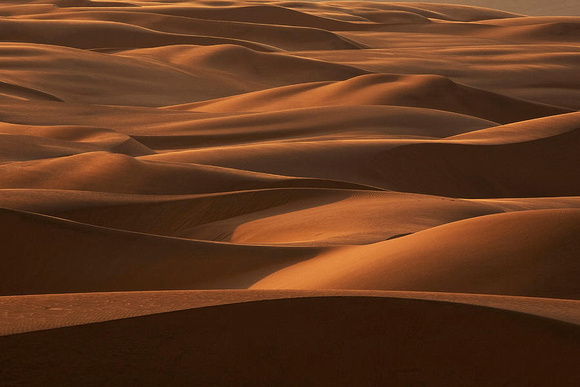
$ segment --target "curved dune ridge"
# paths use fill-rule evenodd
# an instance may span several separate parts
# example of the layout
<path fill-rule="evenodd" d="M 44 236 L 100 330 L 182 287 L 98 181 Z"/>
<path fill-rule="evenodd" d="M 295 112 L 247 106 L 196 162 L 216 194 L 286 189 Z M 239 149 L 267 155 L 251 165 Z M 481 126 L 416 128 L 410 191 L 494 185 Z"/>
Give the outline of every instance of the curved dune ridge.
<path fill-rule="evenodd" d="M 113 0 L 5 0 L 0 7 L 0 386 L 237 386 L 580 386 L 580 76 L 580 10 L 571 2 L 524 1 L 486 2 L 503 9 L 482 8 L 483 1 L 467 0 L 457 4 L 363 1 Z"/>

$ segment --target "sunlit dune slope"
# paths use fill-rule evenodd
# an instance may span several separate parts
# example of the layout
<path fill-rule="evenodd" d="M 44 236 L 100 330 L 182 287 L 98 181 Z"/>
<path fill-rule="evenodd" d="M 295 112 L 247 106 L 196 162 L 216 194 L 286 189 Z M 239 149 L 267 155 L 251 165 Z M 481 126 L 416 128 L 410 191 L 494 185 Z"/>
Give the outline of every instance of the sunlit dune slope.
<path fill-rule="evenodd" d="M 572 209 L 531 211 L 494 215 L 466 220 L 437 227 L 409 236 L 361 247 L 345 248 L 287 268 L 264 279 L 256 284 L 253 288 L 343 288 L 437 291 L 518 295 L 564 298 L 579 298 L 577 283 L 580 268 L 578 258 L 578 235 L 580 224 L 580 210 Z"/>

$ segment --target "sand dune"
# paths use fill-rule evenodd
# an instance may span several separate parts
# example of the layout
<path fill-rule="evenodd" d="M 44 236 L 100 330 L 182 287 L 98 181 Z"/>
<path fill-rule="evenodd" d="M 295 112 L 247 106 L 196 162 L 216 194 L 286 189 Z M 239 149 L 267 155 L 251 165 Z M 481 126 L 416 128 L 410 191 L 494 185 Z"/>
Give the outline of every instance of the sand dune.
<path fill-rule="evenodd" d="M 532 20 L 525 20 L 521 22 L 517 18 L 515 23 L 492 23 L 499 27 L 483 34 L 488 37 L 516 40 L 552 41 L 565 42 L 577 42 L 580 38 L 580 23 L 574 18 L 538 18 L 540 19 L 532 18 Z"/>
<path fill-rule="evenodd" d="M 2 93 L 30 100 L 59 100 L 72 102 L 146 106 L 157 106 L 195 99 L 212 98 L 261 89 L 251 81 L 240 83 L 223 76 L 213 78 L 200 76 L 160 63 L 97 53 L 44 45 L 4 44 L 2 46 L 2 64 L 9 68 L 2 75 L 7 85 Z M 18 82 L 17 86 L 32 90 L 26 94 L 18 88 L 15 92 L 11 82 Z M 216 87 L 216 82 L 223 83 L 223 91 Z M 23 56 L 28 59 L 21 62 L 13 59 Z M 62 63 L 66 63 L 70 70 L 63 71 Z M 37 68 L 42 63 L 41 71 Z M 94 82 L 97 77 L 100 81 Z"/>
<path fill-rule="evenodd" d="M 519 15 L 497 9 L 493 9 L 478 7 L 467 7 L 455 4 L 446 4 L 430 5 L 428 1 L 419 3 L 405 2 L 375 2 L 370 4 L 363 1 L 341 1 L 339 2 L 323 2 L 317 3 L 315 7 L 309 2 L 281 2 L 284 6 L 315 11 L 334 10 L 334 14 L 346 13 L 350 14 L 359 15 L 382 13 L 391 14 L 394 12 L 401 12 L 419 15 L 425 18 L 441 20 L 466 21 L 473 21 L 514 17 Z"/>
<path fill-rule="evenodd" d="M 55 126 L 22 125 L 3 123 L 0 127 L 0 134 L 5 138 L 4 145 L 10 145 L 10 149 L 5 149 L 2 153 L 2 157 L 6 157 L 10 151 L 19 153 L 13 155 L 17 159 L 9 158 L 5 160 L 25 160 L 17 147 L 9 143 L 19 140 L 22 144 L 19 148 L 24 149 L 27 142 L 35 144 L 30 149 L 50 151 L 63 148 L 71 149 L 71 153 L 56 154 L 48 157 L 55 157 L 93 151 L 108 151 L 114 153 L 121 153 L 133 156 L 141 156 L 155 153 L 152 150 L 131 137 L 110 129 L 86 126 Z M 31 155 L 28 159 L 39 159 L 44 157 Z"/>
<path fill-rule="evenodd" d="M 197 149 L 158 154 L 142 158 L 154 162 L 177 163 L 188 164 L 192 163 L 217 166 L 273 174 L 280 174 L 290 176 L 300 176 L 317 179 L 336 180 L 362 185 L 386 189 L 385 180 L 373 161 L 386 149 L 426 141 L 419 139 L 376 139 L 372 138 L 352 139 L 342 139 L 338 138 L 321 141 L 305 140 L 269 142 Z"/>
<path fill-rule="evenodd" d="M 272 190 L 248 191 L 230 194 L 206 195 L 190 199 L 138 204 L 119 205 L 62 212 L 58 212 L 58 216 L 78 221 L 107 227 L 188 238 L 239 243 L 329 245 L 371 243 L 422 230 L 433 226 L 466 218 L 494 213 L 503 211 L 494 206 L 431 196 L 381 192 L 328 189 L 276 189 Z M 235 203 L 249 203 L 242 206 Z M 261 203 L 258 207 L 252 203 Z"/>
<path fill-rule="evenodd" d="M 578 244 L 577 235 L 580 225 L 580 210 L 555 210 L 528 211 L 475 218 L 433 228 L 410 236 L 360 247 L 347 248 L 292 266 L 265 278 L 252 287 L 256 288 L 373 289 L 434 291 L 497 294 L 563 298 L 579 298 L 577 282 L 579 268 L 577 258 Z M 436 243 L 437 249 L 431 248 Z"/>
<path fill-rule="evenodd" d="M 571 300 L 455 293 L 375 291 L 330 290 L 189 290 L 185 291 L 107 292 L 56 294 L 41 295 L 7 296 L 3 298 L 3 309 L 8 312 L 0 323 L 0 336 L 58 328 L 62 327 L 93 323 L 203 307 L 268 300 L 279 300 L 291 298 L 322 297 L 341 297 L 345 298 L 364 297 L 378 298 L 383 297 L 403 299 L 426 300 L 470 305 L 500 309 L 576 324 L 580 321 L 580 311 L 577 306 L 580 301 Z"/>
<path fill-rule="evenodd" d="M 541 209 L 580 208 L 580 199 L 573 197 L 461 200 L 423 195 L 337 189 L 295 188 L 280 188 L 228 193 L 185 195 L 140 195 L 58 190 L 8 189 L 0 191 L 1 199 L 5 207 L 21 211 L 37 212 L 110 228 L 201 240 L 226 241 L 251 244 L 262 243 L 319 245 L 366 244 L 394 238 L 420 231 L 438 225 L 478 216 L 496 213 Z"/>
<path fill-rule="evenodd" d="M 117 129 L 122 130 L 140 142 L 156 150 L 171 150 L 209 147 L 246 144 L 255 144 L 266 141 L 279 140 L 295 141 L 306 139 L 313 141 L 317 140 L 379 138 L 387 139 L 408 138 L 441 138 L 497 125 L 495 123 L 473 117 L 428 109 L 384 106 L 342 106 L 340 107 L 320 107 L 258 113 L 253 113 L 195 119 L 185 114 L 180 118 L 174 116 L 172 122 L 155 123 Z M 179 158 L 184 155 L 165 153 L 156 157 Z"/>
<path fill-rule="evenodd" d="M 556 196 L 578 195 L 580 186 L 575 185 L 578 161 L 575 150 L 580 133 L 577 129 L 569 132 L 551 137 L 519 143 L 498 145 L 415 144 L 387 150 L 374 160 L 380 165 L 389 166 L 381 169 L 382 178 L 389 183 L 390 189 L 447 196 L 476 198 L 490 197 Z M 412 177 L 399 175 L 402 164 L 409 173 L 412 169 Z M 457 181 L 452 176 L 469 176 Z M 454 175 L 449 174 L 450 169 L 455 171 Z"/>
<path fill-rule="evenodd" d="M 274 48 L 256 43 L 224 38 L 179 34 L 164 33 L 126 24 L 102 21 L 83 21 L 74 19 L 63 22 L 47 20 L 0 20 L 0 26 L 3 30 L 12 32 L 6 36 L 5 41 L 12 42 L 26 41 L 32 43 L 55 45 L 84 49 L 121 49 L 129 47 L 153 47 L 176 44 L 209 45 L 235 43 L 258 50 L 270 51 Z"/>
<path fill-rule="evenodd" d="M 508 139 L 507 134 L 504 141 L 474 142 L 467 137 L 464 144 L 458 136 L 457 140 L 409 138 L 391 138 L 330 139 L 282 141 L 206 148 L 143 156 L 144 160 L 206 164 L 259 172 L 344 181 L 399 191 L 466 198 L 551 196 L 564 196 L 577 195 L 580 189 L 576 182 L 578 157 L 575 151 L 579 132 L 572 130 L 558 135 L 520 142 L 523 138 Z M 570 116 L 560 120 L 566 129 L 575 126 L 574 122 L 568 123 Z M 491 129 L 501 133 L 500 127 Z"/>
<path fill-rule="evenodd" d="M 500 9 L 530 15 L 557 15 L 580 16 L 580 6 L 573 0 L 563 0 L 556 2 L 546 2 L 542 0 L 511 0 L 507 1 L 503 0 L 459 0 L 453 3 L 471 6 L 488 7 Z M 424 0 L 423 3 L 444 3 L 447 1 L 441 0 Z"/>
<path fill-rule="evenodd" d="M 98 0 L 3 0 L 0 5 L 0 386 L 170 385 L 175 386 L 343 386 L 579 386 L 580 285 L 580 44 L 578 8 L 574 2 L 466 0 L 451 4 L 378 1 Z"/>
<path fill-rule="evenodd" d="M 239 288 L 245 288 L 265 274 L 318 253 L 322 249 L 293 247 L 261 246 L 249 246 L 178 239 L 104 228 L 46 216 L 3 209 L 0 227 L 6 239 L 3 245 L 2 273 L 3 278 L 0 290 L 1 295 L 47 293 L 62 293 L 117 290 Z M 34 243 L 30 243 L 29 234 L 34 235 Z"/>
<path fill-rule="evenodd" d="M 568 112 L 569 110 L 553 106 L 546 106 L 510 98 L 456 84 L 448 79 L 437 76 L 405 76 L 385 74 L 381 75 L 366 75 L 335 83 L 316 83 L 290 86 L 226 98 L 221 100 L 202 102 L 172 108 L 210 112 L 218 112 L 235 111 L 242 112 L 279 110 L 317 106 L 370 105 L 389 105 L 422 107 L 466 114 L 501 123 L 506 123 Z"/>
<path fill-rule="evenodd" d="M 187 5 L 187 2 L 185 6 L 177 5 L 153 5 L 146 9 L 142 7 L 135 9 L 139 11 L 151 12 L 163 15 L 168 15 L 181 16 L 190 18 L 253 23 L 260 24 L 271 24 L 292 26 L 317 28 L 332 31 L 355 30 L 360 28 L 371 27 L 372 29 L 374 23 L 356 23 L 343 21 L 294 10 L 290 8 L 267 4 L 263 5 L 238 5 L 234 3 L 227 4 L 223 7 L 203 7 Z M 119 8 L 118 10 L 126 11 L 126 9 Z M 112 11 L 115 9 L 108 9 Z"/>
<path fill-rule="evenodd" d="M 263 188 L 297 186 L 339 188 L 366 188 L 360 184 L 323 179 L 311 179 L 297 178 L 203 165 L 141 161 L 126 155 L 99 151 L 84 153 L 67 157 L 60 157 L 38 160 L 0 164 L 1 175 L 0 180 L 0 188 L 19 189 L 35 188 L 46 189 L 61 189 L 104 192 L 145 194 L 183 194 L 217 192 L 228 190 L 234 191 L 255 188 Z M 150 185 L 144 182 L 156 182 Z M 125 176 L 132 176 L 126 180 Z"/>
<path fill-rule="evenodd" d="M 21 125 L 48 126 L 88 126 L 112 129 L 121 132 L 143 127 L 159 125 L 168 125 L 177 121 L 192 121 L 203 118 L 224 117 L 229 114 L 194 113 L 173 111 L 137 106 L 94 105 L 87 103 L 57 103 L 46 101 L 24 101 L 0 101 L 0 110 L 4 123 L 9 123 Z"/>
<path fill-rule="evenodd" d="M 116 12 L 90 11 L 88 12 L 70 12 L 27 15 L 22 17 L 34 19 L 52 20 L 67 19 L 104 21 L 115 22 L 139 26 L 161 32 L 181 34 L 219 37 L 232 39 L 241 46 L 253 48 L 261 46 L 251 44 L 250 42 L 259 43 L 271 47 L 287 50 L 322 50 L 345 49 L 357 49 L 361 46 L 327 30 L 316 28 L 286 26 L 270 24 L 265 24 L 199 19 L 188 17 L 159 14 L 115 11 Z"/>
<path fill-rule="evenodd" d="M 381 35 L 380 39 L 388 43 L 388 49 L 361 50 L 356 56 L 348 55 L 341 51 L 299 51 L 300 56 L 341 63 L 374 72 L 414 74 L 435 74 L 447 77 L 457 82 L 487 90 L 492 90 L 507 96 L 538 102 L 562 106 L 578 110 L 578 80 L 575 75 L 580 59 L 580 54 L 575 45 L 521 44 L 506 44 L 505 42 L 475 41 L 467 37 L 461 40 L 464 44 L 444 34 L 415 34 L 412 43 L 404 39 L 409 33 L 389 33 Z"/>
<path fill-rule="evenodd" d="M 113 380 L 117 383 L 219 384 L 242 383 L 265 385 L 283 380 L 287 383 L 354 383 L 368 385 L 388 382 L 397 385 L 428 381 L 435 385 L 461 384 L 466 380 L 485 380 L 496 384 L 508 378 L 516 383 L 573 384 L 579 380 L 573 370 L 578 353 L 578 330 L 576 326 L 521 314 L 472 306 L 403 299 L 347 297 L 317 297 L 247 303 L 188 310 L 10 336 L 0 338 L 3 346 L 2 359 L 10 366 L 2 370 L 4 379 L 10 382 L 69 384 L 88 380 L 96 385 Z M 46 364 L 47 371 L 41 375 L 33 365 Z M 32 354 L 28 357 L 17 357 L 22 350 Z M 27 374 L 20 374 L 21 369 L 32 369 Z M 503 361 L 504 356 L 510 356 L 510 364 Z M 204 372 L 191 372 L 192 367 Z"/>
<path fill-rule="evenodd" d="M 580 127 L 580 113 L 573 113 L 524 121 L 506 125 L 487 128 L 468 132 L 446 138 L 457 140 L 462 143 L 485 144 L 492 144 L 497 145 L 530 141 L 555 136 L 574 131 Z"/>
<path fill-rule="evenodd" d="M 185 199 L 199 196 L 197 195 L 145 195 L 87 191 L 69 190 L 33 189 L 2 189 L 0 192 L 3 207 L 11 209 L 29 212 L 33 212 L 50 215 L 55 215 L 61 212 L 98 207 L 140 203 L 151 203 Z"/>
<path fill-rule="evenodd" d="M 72 102 L 129 105 L 153 106 L 187 100 L 206 93 L 211 97 L 224 96 L 211 88 L 207 80 L 199 82 L 203 79 L 160 64 L 148 63 L 140 63 L 134 59 L 129 59 L 81 50 L 43 45 L 3 43 L 2 48 L 2 65 L 9 68 L 1 74 L 6 83 L 28 88 L 41 94 L 38 98 L 31 92 L 23 98 L 33 100 L 47 100 L 46 95 L 51 95 L 55 99 Z M 230 92 L 240 92 L 239 87 L 232 86 Z M 64 62 L 70 70 L 63 69 Z M 8 88 L 4 93 L 14 93 Z M 15 57 L 26 59 L 15 61 Z"/>

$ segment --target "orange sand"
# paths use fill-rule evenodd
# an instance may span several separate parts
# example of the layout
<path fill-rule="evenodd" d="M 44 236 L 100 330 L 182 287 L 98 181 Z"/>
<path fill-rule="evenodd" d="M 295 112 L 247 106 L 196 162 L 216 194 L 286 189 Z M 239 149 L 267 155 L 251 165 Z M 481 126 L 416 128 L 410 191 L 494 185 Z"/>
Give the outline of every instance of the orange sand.
<path fill-rule="evenodd" d="M 321 2 L 295 1 L 4 0 L 0 4 L 0 376 L 0 386 L 542 386 L 580 386 L 580 20 L 577 2 L 467 0 L 458 4 L 337 1 Z"/>

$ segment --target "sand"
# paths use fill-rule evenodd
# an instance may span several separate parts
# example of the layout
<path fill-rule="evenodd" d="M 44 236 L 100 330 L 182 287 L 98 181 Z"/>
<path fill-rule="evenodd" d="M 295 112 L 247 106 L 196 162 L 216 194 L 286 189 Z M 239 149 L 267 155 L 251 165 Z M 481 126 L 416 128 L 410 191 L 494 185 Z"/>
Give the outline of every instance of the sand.
<path fill-rule="evenodd" d="M 580 60 L 580 10 L 575 1 L 459 1 L 455 4 L 339 1 L 291 1 L 5 0 L 0 5 L 0 386 L 580 386 Z"/>

